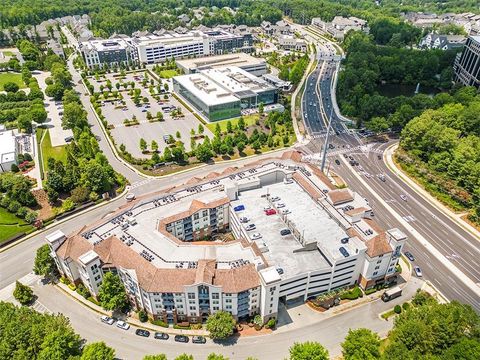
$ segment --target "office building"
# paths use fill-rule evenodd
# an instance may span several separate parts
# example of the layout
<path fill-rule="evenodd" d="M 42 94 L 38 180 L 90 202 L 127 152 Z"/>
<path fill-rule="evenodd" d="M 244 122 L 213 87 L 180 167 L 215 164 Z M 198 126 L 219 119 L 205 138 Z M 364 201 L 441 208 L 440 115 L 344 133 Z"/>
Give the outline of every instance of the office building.
<path fill-rule="evenodd" d="M 277 157 L 247 165 L 242 169 L 228 168 L 222 173 L 212 173 L 202 178 L 193 178 L 183 185 L 138 199 L 109 217 L 68 236 L 58 230 L 46 236 L 53 257 L 61 273 L 77 284 L 83 283 L 94 297 L 98 296 L 104 273 L 111 271 L 119 275 L 135 309 L 144 309 L 151 317 L 171 323 L 187 321 L 193 323 L 204 321 L 209 315 L 221 310 L 230 312 L 237 320 L 260 314 L 265 321 L 278 316 L 279 302 L 302 300 L 336 289 L 359 285 L 365 288 L 396 281 L 396 269 L 406 237 L 399 229 L 384 230 L 374 221 L 372 211 L 363 197 L 347 189 L 336 189 L 318 168 L 301 162 L 301 155 L 294 150 Z"/>
<path fill-rule="evenodd" d="M 230 54 L 216 55 L 189 59 L 185 59 L 176 61 L 177 66 L 186 74 L 192 74 L 207 69 L 211 69 L 229 66 L 235 66 L 256 76 L 261 76 L 267 73 L 267 65 L 265 59 L 261 58 L 257 58 L 243 52 L 239 52 Z"/>
<path fill-rule="evenodd" d="M 454 81 L 462 83 L 463 85 L 476 87 L 480 89 L 480 36 L 469 36 L 461 54 L 457 55 L 454 64 Z"/>
<path fill-rule="evenodd" d="M 202 70 L 197 73 L 193 74 L 178 76 L 173 78 L 173 86 L 175 92 L 186 100 L 203 116 L 210 121 L 216 121 L 241 116 L 241 109 L 249 109 L 257 107 L 261 102 L 265 105 L 276 103 L 278 99 L 278 89 L 268 83 L 263 79 L 257 77 L 237 67 L 230 66 L 226 67 Z"/>

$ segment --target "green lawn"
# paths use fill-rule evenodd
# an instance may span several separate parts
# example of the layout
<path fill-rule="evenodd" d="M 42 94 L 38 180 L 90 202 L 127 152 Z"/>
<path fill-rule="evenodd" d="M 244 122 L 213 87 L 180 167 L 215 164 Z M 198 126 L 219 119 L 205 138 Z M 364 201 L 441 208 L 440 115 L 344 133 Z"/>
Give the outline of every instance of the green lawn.
<path fill-rule="evenodd" d="M 33 227 L 25 222 L 25 221 L 8 212 L 6 209 L 0 207 L 0 244 L 5 241 L 11 238 L 17 234 L 31 230 Z"/>
<path fill-rule="evenodd" d="M 41 143 L 42 158 L 43 164 L 43 169 L 47 169 L 48 158 L 52 157 L 57 160 L 61 160 L 62 162 L 66 163 L 67 154 L 66 149 L 66 145 L 62 146 L 52 147 L 51 142 L 49 130 L 41 129 L 45 134 Z M 38 137 L 40 137 L 43 135 L 39 134 Z M 40 132 L 40 129 L 36 130 Z"/>
<path fill-rule="evenodd" d="M 0 91 L 4 91 L 3 87 L 5 83 L 9 82 L 13 82 L 17 84 L 20 88 L 24 88 L 26 87 L 22 79 L 22 75 L 18 73 L 14 73 L 9 72 L 5 73 L 0 73 Z"/>
<path fill-rule="evenodd" d="M 227 129 L 227 124 L 229 120 L 233 126 L 237 124 L 239 120 L 239 118 L 232 118 L 234 119 L 225 120 L 209 123 L 207 125 L 208 129 L 214 133 L 215 132 L 216 124 L 219 124 L 222 132 L 225 132 Z M 243 116 L 246 126 L 250 126 L 255 124 L 255 121 L 259 118 L 259 114 L 252 114 L 254 115 L 249 115 Z"/>
<path fill-rule="evenodd" d="M 173 70 L 164 70 L 160 71 L 160 77 L 163 78 L 171 78 L 178 75 L 177 71 L 172 69 Z"/>
<path fill-rule="evenodd" d="M 8 56 L 14 56 L 14 53 L 10 51 L 0 51 L 4 54 L 3 55 L 7 57 Z"/>

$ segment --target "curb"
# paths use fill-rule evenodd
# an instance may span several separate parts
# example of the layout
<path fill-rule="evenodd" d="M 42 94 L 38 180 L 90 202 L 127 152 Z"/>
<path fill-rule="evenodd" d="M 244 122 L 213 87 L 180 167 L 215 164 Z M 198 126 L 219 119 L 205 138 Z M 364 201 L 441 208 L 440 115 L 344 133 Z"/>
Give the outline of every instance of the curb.
<path fill-rule="evenodd" d="M 480 241 L 480 234 L 470 225 L 464 221 L 458 219 L 458 217 L 454 216 L 454 212 L 444 205 L 401 169 L 397 167 L 397 166 L 393 160 L 393 154 L 398 147 L 398 143 L 395 143 L 386 148 L 384 154 L 384 162 L 393 174 L 397 175 L 399 179 L 406 184 L 417 194 L 442 213 L 452 220 L 463 229 Z"/>

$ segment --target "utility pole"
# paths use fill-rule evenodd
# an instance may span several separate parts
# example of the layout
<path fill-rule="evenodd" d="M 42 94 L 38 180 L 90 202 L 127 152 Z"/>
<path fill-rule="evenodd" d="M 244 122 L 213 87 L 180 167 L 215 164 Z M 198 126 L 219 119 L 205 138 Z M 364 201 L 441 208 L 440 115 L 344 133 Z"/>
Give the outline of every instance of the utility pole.
<path fill-rule="evenodd" d="M 332 120 L 333 106 L 330 112 L 330 115 L 327 130 L 326 138 L 324 147 L 323 152 L 321 166 L 321 171 L 324 172 L 324 171 L 326 160 L 328 145 L 330 130 Z"/>

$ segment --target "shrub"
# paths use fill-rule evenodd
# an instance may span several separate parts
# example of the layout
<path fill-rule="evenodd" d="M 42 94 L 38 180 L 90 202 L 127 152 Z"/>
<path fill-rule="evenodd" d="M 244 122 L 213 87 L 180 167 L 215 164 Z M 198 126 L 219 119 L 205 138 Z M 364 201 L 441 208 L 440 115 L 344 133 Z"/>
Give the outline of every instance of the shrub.
<path fill-rule="evenodd" d="M 272 319 L 269 319 L 265 326 L 267 329 L 274 328 L 276 324 L 276 319 L 274 318 L 270 318 Z"/>
<path fill-rule="evenodd" d="M 19 172 L 19 168 L 16 164 L 12 164 L 11 167 L 11 171 L 15 173 Z"/>
<path fill-rule="evenodd" d="M 346 292 L 340 295 L 340 298 L 343 299 L 354 300 L 360 298 L 358 297 L 363 297 L 363 294 L 361 290 L 357 285 L 356 287 L 355 287 L 349 291 Z"/>
<path fill-rule="evenodd" d="M 395 305 L 394 310 L 394 311 L 396 314 L 400 314 L 402 311 L 402 309 L 400 305 Z"/>
<path fill-rule="evenodd" d="M 160 326 L 161 327 L 168 328 L 169 326 L 168 324 L 161 320 L 151 320 L 150 322 L 154 325 Z"/>
<path fill-rule="evenodd" d="M 90 296 L 86 299 L 98 306 L 100 306 L 100 304 L 96 299 L 91 296 Z"/>
<path fill-rule="evenodd" d="M 258 326 L 263 326 L 263 321 L 261 316 L 260 315 L 256 315 L 253 320 L 254 324 Z"/>
<path fill-rule="evenodd" d="M 402 304 L 403 311 L 404 309 L 405 311 L 409 309 L 410 308 L 410 304 L 406 302 Z"/>
<path fill-rule="evenodd" d="M 76 289 L 76 288 L 75 284 L 71 283 L 67 285 L 69 286 L 68 287 L 73 291 L 77 290 Z"/>
<path fill-rule="evenodd" d="M 144 310 L 140 310 L 138 313 L 139 320 L 142 322 L 146 322 L 148 320 L 148 316 L 146 312 Z"/>
<path fill-rule="evenodd" d="M 89 291 L 87 289 L 83 284 L 79 284 L 77 287 L 76 291 L 79 295 L 83 296 L 86 299 L 88 299 L 91 295 Z"/>
<path fill-rule="evenodd" d="M 175 329 L 186 330 L 190 330 L 191 328 L 191 326 L 189 325 L 183 326 L 185 325 L 176 324 L 172 327 Z"/>
<path fill-rule="evenodd" d="M 191 326 L 192 330 L 199 330 L 203 328 L 203 325 L 199 323 L 200 324 L 192 324 Z"/>
<path fill-rule="evenodd" d="M 365 294 L 368 295 L 369 295 L 377 291 L 378 290 L 374 287 L 366 290 L 365 289 Z"/>

